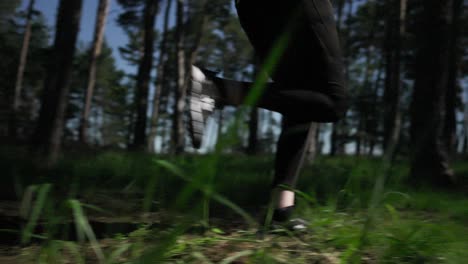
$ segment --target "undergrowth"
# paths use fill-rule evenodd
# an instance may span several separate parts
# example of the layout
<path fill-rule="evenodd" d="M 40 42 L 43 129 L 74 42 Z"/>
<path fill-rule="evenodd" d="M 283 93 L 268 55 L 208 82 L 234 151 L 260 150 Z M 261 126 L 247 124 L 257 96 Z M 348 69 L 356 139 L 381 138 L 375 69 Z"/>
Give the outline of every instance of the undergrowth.
<path fill-rule="evenodd" d="M 467 258 L 468 238 L 468 197 L 462 193 L 427 189 L 410 189 L 404 183 L 408 173 L 408 165 L 403 162 L 394 164 L 387 178 L 385 188 L 375 210 L 375 217 L 369 222 L 369 206 L 376 177 L 380 172 L 381 164 L 378 159 L 350 157 L 327 158 L 321 157 L 305 168 L 297 189 L 298 207 L 296 214 L 310 221 L 310 232 L 295 235 L 281 229 L 259 238 L 257 224 L 268 208 L 273 158 L 269 156 L 250 157 L 241 155 L 218 155 L 170 157 L 120 152 L 109 152 L 64 159 L 55 169 L 48 171 L 37 169 L 35 164 L 20 153 L 8 155 L 3 151 L 1 164 L 8 187 L 13 190 L 11 199 L 22 200 L 21 207 L 24 223 L 21 230 L 2 230 L 2 232 L 18 232 L 18 243 L 22 246 L 17 255 L 24 263 L 262 263 L 463 263 Z M 94 220 L 100 217 L 115 219 L 125 217 L 138 223 L 130 232 L 119 232 L 102 236 L 95 233 Z M 465 164 L 456 164 L 457 173 L 464 174 Z"/>

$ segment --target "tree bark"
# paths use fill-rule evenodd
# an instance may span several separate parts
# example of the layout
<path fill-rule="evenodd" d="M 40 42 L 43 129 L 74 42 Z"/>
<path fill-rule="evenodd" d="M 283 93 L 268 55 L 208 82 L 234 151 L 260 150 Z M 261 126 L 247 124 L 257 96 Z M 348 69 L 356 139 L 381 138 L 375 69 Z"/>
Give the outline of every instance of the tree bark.
<path fill-rule="evenodd" d="M 64 125 L 65 113 L 73 64 L 73 60 L 81 16 L 82 0 L 61 0 L 59 4 L 54 46 L 48 67 L 44 88 L 40 113 L 38 123 L 33 140 L 33 144 L 38 152 L 46 157 L 45 166 L 49 167 L 55 164 L 59 155 Z"/>
<path fill-rule="evenodd" d="M 187 71 L 191 68 L 190 66 L 195 63 L 198 55 L 198 52 L 201 40 L 203 36 L 205 26 L 208 18 L 205 11 L 206 10 L 206 6 L 208 2 L 207 0 L 203 0 L 200 5 L 202 9 L 197 11 L 196 17 L 192 18 L 192 23 L 194 24 L 194 28 L 193 32 L 189 32 L 194 35 L 194 38 L 188 50 L 187 56 L 189 59 L 187 62 L 186 67 L 186 71 Z"/>
<path fill-rule="evenodd" d="M 185 82 L 186 70 L 185 56 L 184 43 L 184 10 L 185 0 L 177 0 L 176 17 L 177 22 L 176 29 L 176 35 L 175 39 L 177 48 L 177 84 L 175 96 L 176 100 L 174 112 L 173 127 L 173 152 L 177 154 L 183 152 L 185 140 L 184 136 L 185 134 L 183 118 L 183 114 L 186 104 L 185 100 L 186 96 Z"/>
<path fill-rule="evenodd" d="M 463 0 L 453 0 L 451 10 L 450 33 L 450 44 L 448 60 L 449 67 L 448 82 L 445 106 L 446 106 L 445 118 L 444 135 L 443 137 L 445 141 L 444 144 L 447 148 L 448 155 L 453 156 L 456 152 L 456 142 L 457 138 L 456 129 L 457 125 L 456 116 L 456 109 L 458 98 L 458 85 L 457 78 L 462 56 L 460 44 L 461 18 L 461 12 L 463 9 Z"/>
<path fill-rule="evenodd" d="M 309 132 L 307 140 L 306 155 L 306 160 L 308 164 L 313 163 L 313 162 L 316 158 L 319 152 L 318 148 L 319 146 L 317 138 L 318 138 L 318 132 L 319 124 L 314 122 L 310 124 Z"/>
<path fill-rule="evenodd" d="M 372 114 L 370 118 L 369 123 L 370 134 L 368 156 L 373 156 L 374 154 L 375 147 L 377 143 L 378 133 L 378 126 L 380 118 L 378 109 L 379 105 L 380 84 L 382 80 L 383 71 L 384 71 L 382 62 L 380 62 L 378 67 L 378 71 L 376 80 L 374 84 L 372 95 L 371 112 Z"/>
<path fill-rule="evenodd" d="M 465 125 L 464 132 L 462 136 L 462 143 L 461 154 L 465 155 L 468 154 L 468 132 L 467 130 L 468 124 L 466 124 L 467 123 L 468 123 L 465 119 L 465 121 Z"/>
<path fill-rule="evenodd" d="M 148 117 L 148 98 L 151 76 L 151 71 L 153 64 L 154 40 L 154 32 L 155 20 L 158 10 L 158 6 L 161 0 L 146 0 L 144 12 L 144 52 L 138 69 L 136 89 L 137 91 L 136 101 L 137 115 L 134 130 L 134 136 L 132 148 L 135 150 L 142 150 L 146 148 L 147 136 L 146 132 Z"/>
<path fill-rule="evenodd" d="M 258 108 L 254 107 L 252 107 L 249 114 L 249 120 L 248 124 L 249 130 L 248 139 L 247 154 L 252 155 L 254 155 L 258 153 L 258 136 L 259 116 L 258 118 L 259 113 Z M 259 59 L 255 56 L 253 56 L 253 62 L 254 68 L 253 73 L 253 77 L 256 78 L 261 71 L 262 70 L 260 70 L 262 66 Z"/>
<path fill-rule="evenodd" d="M 371 83 L 370 79 L 372 74 L 371 66 L 372 62 L 372 54 L 371 49 L 372 45 L 370 42 L 374 36 L 374 27 L 370 32 L 368 37 L 369 45 L 366 51 L 366 63 L 364 77 L 364 82 L 360 93 L 362 98 L 360 103 L 358 107 L 359 111 L 358 116 L 358 128 L 356 134 L 356 156 L 362 155 L 365 141 L 366 141 L 368 133 L 368 124 L 367 120 L 369 115 L 374 114 L 369 112 L 369 107 L 370 103 L 368 101 L 370 97 L 367 91 L 372 91 Z M 376 17 L 372 18 L 376 21 Z"/>
<path fill-rule="evenodd" d="M 463 131 L 464 131 L 463 137 L 462 154 L 468 154 L 468 107 L 465 107 L 463 124 L 464 122 L 464 127 Z M 468 88 L 466 88 L 465 93 L 466 94 L 468 95 Z"/>
<path fill-rule="evenodd" d="M 84 104 L 82 113 L 80 121 L 79 134 L 79 141 L 84 144 L 88 144 L 87 140 L 88 120 L 91 107 L 92 100 L 94 89 L 96 82 L 97 60 L 101 54 L 103 41 L 104 39 L 105 26 L 110 5 L 110 0 L 99 0 L 96 18 L 94 37 L 92 47 L 90 51 L 90 62 L 88 72 L 88 80 L 84 100 Z"/>
<path fill-rule="evenodd" d="M 410 135 L 412 144 L 411 148 L 411 180 L 413 184 L 423 183 L 438 186 L 448 186 L 451 182 L 453 173 L 449 167 L 447 155 L 442 138 L 443 132 L 446 91 L 448 75 L 449 26 L 448 14 L 451 1 L 425 0 L 423 4 L 423 10 L 421 16 L 421 23 L 416 35 L 419 49 L 417 53 L 416 67 L 415 72 L 416 76 L 411 105 L 411 124 Z"/>
<path fill-rule="evenodd" d="M 166 58 L 167 50 L 167 38 L 169 23 L 169 18 L 172 1 L 167 1 L 166 4 L 164 19 L 162 38 L 160 46 L 160 51 L 158 64 L 157 69 L 157 76 L 156 80 L 155 93 L 153 99 L 153 108 L 152 112 L 150 129 L 148 145 L 148 151 L 155 152 L 154 144 L 157 134 L 159 115 L 161 96 L 163 87 L 163 83 L 165 76 L 165 71 L 164 62 Z"/>
<path fill-rule="evenodd" d="M 401 82 L 401 55 L 402 37 L 405 32 L 405 25 L 407 0 L 387 0 L 386 6 L 388 11 L 386 20 L 387 22 L 385 42 L 384 48 L 386 56 L 386 72 L 384 98 L 384 139 L 383 143 L 384 151 L 391 149 L 396 145 L 399 140 L 401 125 L 400 98 Z"/>
<path fill-rule="evenodd" d="M 372 91 L 372 85 L 371 78 L 373 74 L 372 64 L 373 64 L 373 52 L 375 33 L 378 24 L 377 9 L 376 3 L 373 3 L 370 7 L 369 14 L 371 21 L 371 26 L 366 39 L 367 46 L 366 48 L 365 59 L 364 80 L 358 94 L 361 98 L 357 105 L 358 122 L 358 126 L 356 134 L 356 155 L 358 156 L 363 153 L 364 146 L 367 140 L 368 136 L 368 117 L 374 113 L 370 113 L 370 99 L 373 96 Z"/>
<path fill-rule="evenodd" d="M 23 37 L 23 41 L 21 50 L 19 63 L 17 73 L 13 102 L 10 119 L 9 132 L 10 139 L 17 140 L 17 131 L 19 110 L 21 103 L 21 98 L 24 74 L 26 66 L 29 49 L 30 40 L 31 36 L 31 30 L 32 24 L 31 22 L 35 4 L 35 0 L 30 0 L 27 13 L 25 31 Z"/>
<path fill-rule="evenodd" d="M 183 152 L 185 147 L 185 129 L 183 119 L 183 115 L 186 104 L 187 92 L 185 80 L 186 78 L 186 74 L 190 74 L 191 65 L 195 63 L 197 56 L 200 43 L 204 30 L 203 31 L 207 18 L 205 12 L 207 0 L 205 0 L 200 4 L 201 10 L 196 16 L 191 18 L 194 24 L 194 31 L 189 33 L 194 35 L 194 37 L 187 49 L 185 49 L 186 33 L 184 11 L 185 0 L 178 0 L 177 5 L 177 26 L 176 30 L 177 60 L 177 68 L 178 76 L 176 92 L 176 103 L 174 111 L 173 138 L 173 149 L 174 153 L 178 154 Z"/>
<path fill-rule="evenodd" d="M 218 112 L 218 122 L 217 137 L 217 141 L 219 141 L 223 134 L 224 116 L 224 109 L 219 109 Z"/>
<path fill-rule="evenodd" d="M 254 155 L 258 153 L 258 114 L 259 116 L 258 108 L 254 107 L 252 107 L 250 112 L 249 127 L 249 135 L 248 140 L 247 153 L 250 155 Z"/>
<path fill-rule="evenodd" d="M 332 129 L 331 138 L 330 145 L 331 143 L 330 156 L 340 155 L 345 153 L 345 143 L 343 139 L 346 132 L 346 126 L 345 121 L 341 120 L 333 124 Z M 345 4 L 340 0 L 340 4 L 338 5 L 339 11 L 340 16 L 336 19 L 341 22 L 337 25 L 338 27 L 342 45 L 344 62 L 345 68 L 345 75 L 346 83 L 349 83 L 349 55 L 350 51 L 349 40 L 349 31 L 347 34 L 343 34 L 341 30 L 342 28 L 342 15 Z M 348 0 L 348 7 L 346 17 L 347 20 L 352 16 L 354 1 L 352 0 Z"/>

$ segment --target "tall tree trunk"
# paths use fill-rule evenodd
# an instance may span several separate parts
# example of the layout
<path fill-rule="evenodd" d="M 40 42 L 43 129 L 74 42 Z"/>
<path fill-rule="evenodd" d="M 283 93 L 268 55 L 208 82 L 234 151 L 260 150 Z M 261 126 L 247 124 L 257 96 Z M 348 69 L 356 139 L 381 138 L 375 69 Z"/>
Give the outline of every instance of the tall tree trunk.
<path fill-rule="evenodd" d="M 144 12 L 144 52 L 138 69 L 136 89 L 137 91 L 136 103 L 137 113 L 137 117 L 134 130 L 134 139 L 132 148 L 136 150 L 143 150 L 146 146 L 147 136 L 146 132 L 148 117 L 148 98 L 151 76 L 151 71 L 153 63 L 154 41 L 155 43 L 154 33 L 155 19 L 158 11 L 158 7 L 160 0 L 146 0 Z"/>
<path fill-rule="evenodd" d="M 330 141 L 330 156 L 334 156 L 338 154 L 341 154 L 339 150 L 340 149 L 339 144 L 339 130 L 339 123 L 335 123 L 333 124 L 332 125 L 332 129 Z"/>
<path fill-rule="evenodd" d="M 224 110 L 223 108 L 218 110 L 218 124 L 217 137 L 217 141 L 219 141 L 222 136 L 222 131 L 224 123 Z"/>
<path fill-rule="evenodd" d="M 468 154 L 468 133 L 467 129 L 468 125 L 466 120 L 465 123 L 465 125 L 464 132 L 462 136 L 462 143 L 461 154 L 465 154 L 464 155 Z"/>
<path fill-rule="evenodd" d="M 443 137 L 445 140 L 444 144 L 447 148 L 448 154 L 452 156 L 456 151 L 456 141 L 457 137 L 456 130 L 457 125 L 456 116 L 456 108 L 458 97 L 458 85 L 457 78 L 462 56 L 461 52 L 461 48 L 459 44 L 461 27 L 461 12 L 463 9 L 463 0 L 453 0 L 452 5 L 450 27 L 450 44 L 448 60 L 449 65 L 448 82 L 445 106 L 446 105 L 444 135 Z"/>
<path fill-rule="evenodd" d="M 198 53 L 199 46 L 203 35 L 204 29 L 207 19 L 205 12 L 207 1 L 205 0 L 200 4 L 201 8 L 200 12 L 191 18 L 194 25 L 193 32 L 189 32 L 195 36 L 186 50 L 184 49 L 186 38 L 185 22 L 184 11 L 185 0 L 178 0 L 177 9 L 177 26 L 176 30 L 177 60 L 177 68 L 178 76 L 176 94 L 176 100 L 173 129 L 173 151 L 177 154 L 183 152 L 185 147 L 185 132 L 183 118 L 183 114 L 185 109 L 187 96 L 185 78 L 186 80 L 186 74 L 190 74 L 191 65 L 195 63 Z"/>
<path fill-rule="evenodd" d="M 163 86 L 163 82 L 165 77 L 165 70 L 164 63 L 166 58 L 167 50 L 167 39 L 169 23 L 169 18 L 172 1 L 166 1 L 166 7 L 165 9 L 164 20 L 162 38 L 160 46 L 160 51 L 158 64 L 157 69 L 157 76 L 155 84 L 155 91 L 153 99 L 153 108 L 152 112 L 150 129 L 148 145 L 148 151 L 155 152 L 154 143 L 157 135 L 160 105 Z"/>
<path fill-rule="evenodd" d="M 322 153 L 324 143 L 322 139 L 321 141 L 322 124 L 318 123 L 317 122 L 316 134 L 315 132 L 316 150 L 316 156 L 321 155 Z"/>
<path fill-rule="evenodd" d="M 330 145 L 331 143 L 330 156 L 344 154 L 345 150 L 345 144 L 344 139 L 346 132 L 346 123 L 342 120 L 333 124 L 332 129 L 331 140 Z M 347 34 L 343 34 L 341 30 L 342 28 L 342 15 L 345 4 L 340 0 L 338 7 L 338 13 L 340 16 L 336 19 L 341 22 L 337 25 L 338 27 L 342 45 L 344 62 L 345 68 L 345 75 L 346 83 L 349 83 L 349 55 L 350 51 L 349 38 L 349 31 Z M 346 17 L 347 20 L 352 16 L 354 1 L 352 0 L 348 0 L 348 7 Z"/>
<path fill-rule="evenodd" d="M 399 140 L 401 125 L 400 99 L 401 81 L 401 72 L 400 68 L 401 62 L 401 55 L 402 37 L 405 32 L 405 25 L 407 0 L 387 0 L 386 4 L 388 12 L 386 27 L 385 47 L 384 48 L 386 56 L 386 73 L 384 97 L 384 142 L 383 140 L 384 151 L 394 148 Z"/>
<path fill-rule="evenodd" d="M 361 113 L 357 118 L 358 118 L 358 125 L 356 135 L 356 146 L 355 155 L 359 157 L 362 151 L 362 141 L 364 132 L 364 121 Z"/>
<path fill-rule="evenodd" d="M 268 153 L 272 154 L 275 153 L 275 147 L 276 145 L 274 139 L 274 131 L 277 130 L 277 124 L 275 124 L 274 116 L 273 112 L 269 111 L 267 113 L 267 131 L 266 131 L 268 142 L 267 140 L 267 145 L 265 148 L 265 152 Z"/>
<path fill-rule="evenodd" d="M 247 153 L 250 155 L 254 155 L 258 153 L 258 141 L 259 113 L 258 108 L 254 107 L 250 109 L 248 126 L 249 128 L 248 140 Z M 254 55 L 253 62 L 254 66 L 253 77 L 256 78 L 261 71 L 260 70 L 262 66 L 259 59 L 255 56 Z"/>
<path fill-rule="evenodd" d="M 463 132 L 464 130 L 463 139 L 462 154 L 468 154 L 468 107 L 465 107 L 463 124 L 464 122 L 464 127 Z M 465 91 L 465 95 L 467 95 L 466 101 L 468 101 L 468 88 L 466 88 Z"/>
<path fill-rule="evenodd" d="M 191 46 L 187 53 L 189 60 L 187 61 L 186 68 L 187 72 L 191 67 L 190 66 L 195 63 L 197 58 L 201 40 L 203 36 L 205 26 L 208 18 L 205 13 L 207 0 L 206 2 L 206 0 L 202 3 L 202 9 L 198 12 L 197 17 L 196 19 L 193 19 L 195 24 L 195 28 L 193 33 L 195 37 Z"/>
<path fill-rule="evenodd" d="M 134 115 L 132 111 L 129 111 L 128 120 L 129 121 L 128 125 L 126 129 L 127 131 L 126 142 L 127 146 L 126 144 L 127 149 L 131 149 L 132 144 L 133 140 L 132 136 L 133 134 L 134 128 L 133 123 L 134 125 Z"/>
<path fill-rule="evenodd" d="M 165 74 L 162 80 L 162 87 L 159 105 L 160 121 L 157 122 L 160 126 L 161 134 L 162 145 L 161 143 L 161 151 L 167 154 L 173 153 L 173 130 L 174 126 L 172 121 L 174 120 L 172 115 L 166 114 L 171 111 L 169 111 L 171 98 L 175 98 L 175 89 L 169 89 L 173 88 L 172 81 L 169 74 Z M 172 69 L 174 63 L 174 59 L 168 59 L 163 62 L 164 73 L 169 73 Z M 172 55 L 168 51 L 168 56 Z M 174 39 L 172 37 L 170 44 Z"/>
<path fill-rule="evenodd" d="M 45 156 L 46 159 L 45 166 L 51 166 L 55 164 L 59 155 L 64 125 L 65 113 L 70 82 L 72 73 L 73 61 L 81 16 L 82 0 L 61 0 L 59 4 L 58 14 L 53 52 L 51 56 L 43 91 L 42 104 L 39 116 L 38 124 L 34 134 L 33 143 L 37 151 Z"/>
<path fill-rule="evenodd" d="M 318 140 L 317 141 L 318 137 L 319 124 L 314 122 L 310 124 L 309 132 L 307 140 L 306 155 L 306 160 L 309 164 L 313 162 L 316 158 L 319 152 L 318 147 L 319 147 Z"/>
<path fill-rule="evenodd" d="M 374 86 L 372 96 L 373 96 L 371 106 L 371 113 L 373 113 L 369 121 L 369 127 L 371 130 L 370 134 L 371 134 L 369 142 L 369 147 L 368 154 L 369 156 L 373 156 L 375 148 L 376 143 L 377 144 L 379 117 L 378 113 L 379 95 L 379 90 L 380 84 L 382 80 L 383 70 L 383 63 L 379 63 L 377 77 Z"/>
<path fill-rule="evenodd" d="M 374 46 L 373 41 L 375 34 L 375 30 L 377 26 L 378 21 L 377 12 L 377 4 L 373 3 L 370 8 L 369 13 L 371 21 L 371 27 L 367 36 L 367 44 L 365 56 L 364 82 L 359 91 L 358 95 L 362 98 L 358 104 L 357 108 L 358 120 L 358 126 L 356 136 L 356 155 L 359 156 L 363 151 L 364 146 L 368 133 L 368 117 L 374 113 L 370 113 L 370 104 L 369 99 L 373 96 L 372 91 L 372 87 L 371 78 L 373 74 L 372 64 L 373 62 L 372 57 L 373 53 L 372 50 Z"/>
<path fill-rule="evenodd" d="M 372 56 L 371 48 L 372 46 L 369 42 L 366 52 L 366 64 L 364 76 L 364 82 L 360 94 L 362 98 L 358 108 L 358 126 L 356 134 L 356 156 L 359 156 L 363 152 L 363 148 L 367 135 L 368 129 L 367 119 L 369 115 L 374 114 L 369 112 L 369 104 L 368 100 L 371 89 L 371 84 L 370 80 L 372 73 L 371 67 L 372 61 L 371 54 Z M 370 42 L 374 36 L 374 28 L 370 32 L 368 41 Z M 373 19 L 376 20 L 375 16 Z"/>
<path fill-rule="evenodd" d="M 19 108 L 21 104 L 21 98 L 23 82 L 23 79 L 27 61 L 27 57 L 29 49 L 30 40 L 31 36 L 31 30 L 32 24 L 31 22 L 34 9 L 35 0 L 30 0 L 27 13 L 25 31 L 23 37 L 23 41 L 21 50 L 20 54 L 20 58 L 18 67 L 13 101 L 10 119 L 9 132 L 10 139 L 17 140 L 17 130 L 18 122 Z"/>
<path fill-rule="evenodd" d="M 183 115 L 186 104 L 186 91 L 185 86 L 186 66 L 185 59 L 184 40 L 185 36 L 184 31 L 184 10 L 185 0 L 177 0 L 176 17 L 177 22 L 176 29 L 176 35 L 175 40 L 177 48 L 177 84 L 175 96 L 176 100 L 175 104 L 173 124 L 173 152 L 177 154 L 183 152 L 185 143 L 185 133 L 183 119 Z"/>
<path fill-rule="evenodd" d="M 96 79 L 97 63 L 98 58 L 101 54 L 103 41 L 104 39 L 105 26 L 110 5 L 110 0 L 99 0 L 96 18 L 94 37 L 92 47 L 90 51 L 90 62 L 88 72 L 88 80 L 84 100 L 84 104 L 82 113 L 80 121 L 79 136 L 79 142 L 86 144 L 87 140 L 88 121 Z"/>
<path fill-rule="evenodd" d="M 253 155 L 257 154 L 258 150 L 258 114 L 259 116 L 258 108 L 254 107 L 252 107 L 250 113 L 249 124 L 249 132 L 248 141 L 247 152 L 249 155 Z"/>
<path fill-rule="evenodd" d="M 437 186 L 448 185 L 452 179 L 453 173 L 449 167 L 447 155 L 442 138 L 444 123 L 445 100 L 448 75 L 449 25 L 450 0 L 445 1 L 435 0 L 424 0 L 420 27 L 417 32 L 417 39 L 419 46 L 416 65 L 416 77 L 411 106 L 411 125 L 410 134 L 412 142 L 411 157 L 411 180 L 414 184 L 419 183 L 428 183 Z"/>

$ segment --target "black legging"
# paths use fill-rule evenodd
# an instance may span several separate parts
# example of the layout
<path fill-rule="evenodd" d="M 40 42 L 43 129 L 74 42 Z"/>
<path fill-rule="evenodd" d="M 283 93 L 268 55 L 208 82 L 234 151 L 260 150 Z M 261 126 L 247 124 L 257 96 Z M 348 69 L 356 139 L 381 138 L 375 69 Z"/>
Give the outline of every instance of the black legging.
<path fill-rule="evenodd" d="M 264 93 L 257 104 L 258 107 L 281 113 L 284 119 L 281 135 L 277 144 L 277 151 L 275 165 L 275 175 L 273 186 L 283 184 L 294 187 L 301 167 L 309 134 L 310 122 L 335 122 L 344 116 L 347 108 L 347 99 L 341 53 L 334 18 L 333 10 L 329 0 L 236 0 L 236 6 L 241 24 L 261 61 L 266 61 L 279 38 L 285 33 L 289 34 L 287 45 L 271 76 L 273 83 L 268 84 Z M 250 83 L 242 83 L 241 87 L 247 92 L 251 85 Z M 231 81 L 223 80 L 228 86 Z"/>

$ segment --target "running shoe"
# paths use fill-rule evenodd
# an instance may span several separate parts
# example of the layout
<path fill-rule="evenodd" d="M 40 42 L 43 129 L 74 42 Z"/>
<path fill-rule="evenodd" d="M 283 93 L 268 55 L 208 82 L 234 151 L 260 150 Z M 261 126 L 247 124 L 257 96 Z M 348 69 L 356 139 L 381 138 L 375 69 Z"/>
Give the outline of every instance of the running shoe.
<path fill-rule="evenodd" d="M 217 73 L 216 72 L 200 68 L 196 66 L 192 65 L 191 70 L 191 74 L 189 80 L 189 116 L 189 133 L 192 140 L 192 143 L 195 148 L 201 148 L 203 136 L 206 126 L 208 117 L 213 113 L 216 107 L 216 99 L 219 98 L 219 91 L 214 82 L 213 81 Z"/>
<path fill-rule="evenodd" d="M 302 232 L 307 230 L 308 222 L 300 218 L 295 218 L 291 219 L 291 216 L 295 206 L 289 206 L 287 207 L 281 208 L 277 208 L 274 210 L 273 217 L 273 227 L 282 227 L 290 231 L 298 232 Z"/>

